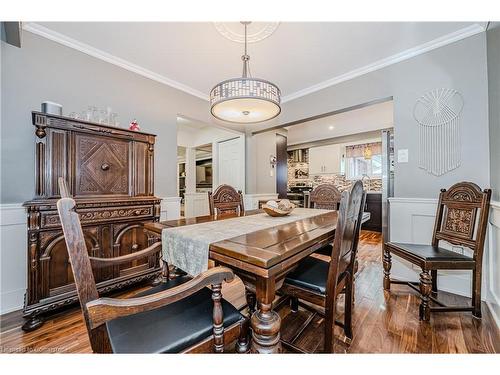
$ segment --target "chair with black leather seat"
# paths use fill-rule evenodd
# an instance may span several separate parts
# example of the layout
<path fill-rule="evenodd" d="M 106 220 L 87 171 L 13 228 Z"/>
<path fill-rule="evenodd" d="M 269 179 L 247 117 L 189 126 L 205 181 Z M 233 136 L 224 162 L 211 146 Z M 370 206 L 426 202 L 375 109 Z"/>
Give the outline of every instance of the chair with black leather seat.
<path fill-rule="evenodd" d="M 129 299 L 107 298 L 99 298 L 91 267 L 112 266 L 153 255 L 161 250 L 161 242 L 140 251 L 115 258 L 103 258 L 89 257 L 86 246 L 79 217 L 75 209 L 75 201 L 69 197 L 68 190 L 64 180 L 60 179 L 61 198 L 57 204 L 76 287 L 93 352 L 101 353 L 165 353 L 223 351 L 225 344 L 238 339 L 237 351 L 246 351 L 248 346 L 246 327 L 248 326 L 246 318 L 233 306 L 222 298 L 221 290 L 223 281 L 231 282 L 234 276 L 230 269 L 223 267 L 215 267 L 193 278 L 182 276 L 172 279 L 134 297 Z"/>
<path fill-rule="evenodd" d="M 385 244 L 383 255 L 384 278 L 383 283 L 385 290 L 390 290 L 391 284 L 405 284 L 420 292 L 421 303 L 419 309 L 419 319 L 426 321 L 430 320 L 430 312 L 472 311 L 474 317 L 481 318 L 481 288 L 482 258 L 488 219 L 491 194 L 491 189 L 481 190 L 478 185 L 470 182 L 461 182 L 452 186 L 447 190 L 442 188 L 439 197 L 432 241 L 430 245 L 425 245 L 389 242 Z M 435 298 L 438 292 L 437 285 L 437 270 L 451 270 L 472 270 L 472 306 L 447 306 Z M 420 279 L 419 283 L 395 280 L 391 280 L 390 275 L 392 254 L 398 256 L 421 268 Z M 454 245 L 468 248 L 473 251 L 472 257 L 465 255 L 440 247 L 440 241 L 445 241 Z M 439 306 L 430 306 L 431 301 Z"/>
<path fill-rule="evenodd" d="M 338 213 L 338 219 L 330 262 L 311 256 L 301 261 L 296 269 L 286 276 L 281 292 L 291 297 L 292 302 L 302 300 L 324 308 L 324 313 L 308 304 L 299 303 L 301 306 L 314 312 L 306 321 L 292 340 L 282 342 L 284 347 L 296 351 L 303 351 L 293 344 L 317 314 L 325 317 L 325 333 L 324 352 L 334 352 L 334 341 L 333 332 L 335 323 L 344 329 L 347 343 L 352 340 L 352 314 L 354 290 L 354 280 L 355 264 L 365 197 L 361 181 L 357 181 L 349 192 L 343 192 Z M 344 323 L 336 322 L 336 304 L 338 295 L 345 291 L 345 302 Z M 292 311 L 296 311 L 299 306 L 292 306 Z"/>

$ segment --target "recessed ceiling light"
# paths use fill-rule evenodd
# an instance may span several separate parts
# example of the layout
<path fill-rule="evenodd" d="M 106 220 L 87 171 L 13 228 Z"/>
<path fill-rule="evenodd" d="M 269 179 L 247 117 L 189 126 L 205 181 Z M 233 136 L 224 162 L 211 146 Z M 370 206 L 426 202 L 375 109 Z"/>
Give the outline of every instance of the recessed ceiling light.
<path fill-rule="evenodd" d="M 333 130 L 334 128 L 334 126 L 329 126 L 329 130 Z"/>

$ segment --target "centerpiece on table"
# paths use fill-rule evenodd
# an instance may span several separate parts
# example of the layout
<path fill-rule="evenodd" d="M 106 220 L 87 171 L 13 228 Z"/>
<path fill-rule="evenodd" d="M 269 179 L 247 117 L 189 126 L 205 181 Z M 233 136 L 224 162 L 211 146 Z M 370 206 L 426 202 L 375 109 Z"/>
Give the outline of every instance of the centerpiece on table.
<path fill-rule="evenodd" d="M 282 199 L 277 201 L 273 200 L 268 201 L 261 208 L 269 215 L 273 217 L 279 217 L 289 215 L 294 209 L 296 206 L 287 199 Z"/>

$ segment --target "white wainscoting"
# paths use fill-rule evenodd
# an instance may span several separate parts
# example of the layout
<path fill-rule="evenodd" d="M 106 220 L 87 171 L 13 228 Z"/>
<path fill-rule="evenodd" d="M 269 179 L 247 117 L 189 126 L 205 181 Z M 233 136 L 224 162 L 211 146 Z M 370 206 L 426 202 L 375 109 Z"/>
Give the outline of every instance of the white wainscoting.
<path fill-rule="evenodd" d="M 184 216 L 187 218 L 199 216 L 208 215 L 209 213 L 209 208 L 208 193 L 204 192 L 200 193 L 195 192 L 193 193 L 185 193 L 184 197 L 185 201 L 185 209 Z"/>
<path fill-rule="evenodd" d="M 26 288 L 27 236 L 27 218 L 25 208 L 20 204 L 1 204 L 0 207 L 0 305 L 0 315 L 17 310 L 22 309 L 24 300 L 24 295 Z"/>
<path fill-rule="evenodd" d="M 0 315 L 10 312 L 18 310 L 23 308 L 24 298 L 27 283 L 26 274 L 27 252 L 27 217 L 25 209 L 19 202 L 15 204 L 0 204 Z M 180 197 L 167 197 L 162 199 L 160 220 L 165 220 L 176 219 L 180 217 Z"/>
<path fill-rule="evenodd" d="M 496 322 L 498 328 L 500 328 L 500 256 L 500 202 L 493 201 L 491 204 L 491 209 L 490 213 L 487 243 L 487 250 L 484 257 L 487 276 L 487 300 L 486 302 Z"/>
<path fill-rule="evenodd" d="M 160 221 L 169 220 L 174 220 L 180 218 L 181 197 L 166 197 L 162 199 L 161 204 Z"/>
<path fill-rule="evenodd" d="M 394 242 L 402 242 L 422 244 L 430 244 L 432 235 L 438 199 L 404 198 L 389 198 L 390 216 L 390 240 Z M 487 236 L 483 258 L 482 300 L 485 300 L 499 327 L 500 327 L 500 277 L 498 273 L 500 266 L 500 202 L 492 202 Z M 438 272 L 438 289 L 470 297 L 471 293 L 471 279 L 472 275 L 470 271 L 457 271 L 451 270 Z M 419 268 L 395 256 L 392 259 L 391 276 L 395 279 L 419 281 Z M 441 242 L 441 246 L 470 255 L 470 250 Z"/>
<path fill-rule="evenodd" d="M 268 194 L 244 194 L 243 198 L 244 200 L 244 204 L 245 210 L 250 210 L 257 209 L 259 208 L 258 203 L 261 200 L 274 200 L 278 198 L 278 194 L 276 193 L 270 193 Z"/>

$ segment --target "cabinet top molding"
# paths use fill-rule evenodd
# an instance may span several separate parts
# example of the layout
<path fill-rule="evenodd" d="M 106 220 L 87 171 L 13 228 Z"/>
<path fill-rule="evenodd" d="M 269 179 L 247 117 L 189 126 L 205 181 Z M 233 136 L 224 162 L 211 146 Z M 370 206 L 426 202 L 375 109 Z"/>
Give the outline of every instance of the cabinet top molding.
<path fill-rule="evenodd" d="M 37 111 L 32 111 L 32 115 L 33 125 L 40 127 L 55 126 L 53 127 L 61 126 L 70 127 L 72 126 L 78 129 L 85 129 L 85 125 L 91 126 L 92 128 L 96 127 L 101 128 L 100 132 L 118 135 L 128 134 L 132 137 L 135 135 L 144 135 L 153 137 L 157 137 L 155 134 L 139 131 L 134 131 L 123 128 L 87 121 L 80 119 L 71 118 L 71 117 L 49 114 Z"/>

